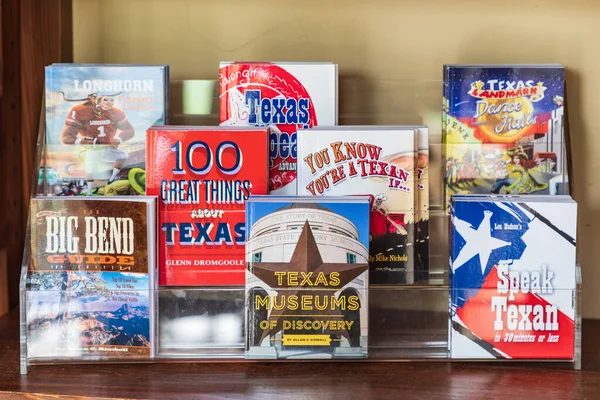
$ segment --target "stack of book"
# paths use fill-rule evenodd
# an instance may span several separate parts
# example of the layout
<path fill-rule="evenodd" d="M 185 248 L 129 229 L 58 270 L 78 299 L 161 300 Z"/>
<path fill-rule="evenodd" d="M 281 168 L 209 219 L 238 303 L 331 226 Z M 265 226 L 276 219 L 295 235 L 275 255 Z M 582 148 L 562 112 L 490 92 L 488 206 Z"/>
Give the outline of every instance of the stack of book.
<path fill-rule="evenodd" d="M 288 63 L 222 62 L 219 69 L 220 127 L 168 126 L 169 66 L 112 66 L 56 64 L 46 69 L 46 130 L 37 197 L 31 201 L 31 258 L 27 278 L 27 334 L 30 357 L 81 359 L 150 358 L 167 354 L 227 356 L 226 348 L 237 348 L 249 359 L 363 358 L 368 356 L 369 318 L 369 285 L 427 284 L 429 280 L 429 128 L 425 126 L 338 126 L 338 67 L 332 63 Z M 441 207 L 450 214 L 450 286 L 449 349 L 452 358 L 573 358 L 574 320 L 576 203 L 569 197 L 564 129 L 564 72 L 561 66 L 457 66 L 444 66 L 444 103 L 442 133 L 444 142 L 445 204 Z"/>

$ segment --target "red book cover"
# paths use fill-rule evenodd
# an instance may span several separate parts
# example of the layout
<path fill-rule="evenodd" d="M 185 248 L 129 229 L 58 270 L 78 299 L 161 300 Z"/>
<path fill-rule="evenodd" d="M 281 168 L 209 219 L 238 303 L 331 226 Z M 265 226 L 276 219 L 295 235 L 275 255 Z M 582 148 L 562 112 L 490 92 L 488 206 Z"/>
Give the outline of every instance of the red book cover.
<path fill-rule="evenodd" d="M 171 286 L 240 285 L 245 284 L 245 202 L 250 195 L 267 194 L 268 172 L 268 141 L 269 133 L 267 128 L 232 128 L 166 127 L 155 127 L 147 130 L 147 194 L 159 196 L 159 285 Z"/>

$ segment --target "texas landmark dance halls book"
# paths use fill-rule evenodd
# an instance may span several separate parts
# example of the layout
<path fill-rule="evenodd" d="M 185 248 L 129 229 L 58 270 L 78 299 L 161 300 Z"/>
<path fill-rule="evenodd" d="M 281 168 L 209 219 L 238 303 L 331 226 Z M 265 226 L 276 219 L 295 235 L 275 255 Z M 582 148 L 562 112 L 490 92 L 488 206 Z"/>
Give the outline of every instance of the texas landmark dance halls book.
<path fill-rule="evenodd" d="M 497 66 L 459 65 L 444 66 L 444 99 L 443 138 L 445 144 L 446 194 L 446 207 L 452 194 L 568 194 L 567 160 L 565 152 L 564 129 L 564 68 L 557 65 L 501 65 Z"/>

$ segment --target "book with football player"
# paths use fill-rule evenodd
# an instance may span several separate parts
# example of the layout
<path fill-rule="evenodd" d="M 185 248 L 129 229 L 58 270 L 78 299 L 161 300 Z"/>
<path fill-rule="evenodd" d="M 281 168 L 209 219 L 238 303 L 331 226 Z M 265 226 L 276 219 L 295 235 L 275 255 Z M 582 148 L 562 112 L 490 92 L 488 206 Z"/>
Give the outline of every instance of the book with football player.
<path fill-rule="evenodd" d="M 449 347 L 451 359 L 573 359 L 575 355 L 575 302 L 577 277 L 576 254 L 577 205 L 569 196 L 515 195 L 498 197 L 470 195 L 466 196 L 452 196 L 450 212 L 450 288 Z"/>
<path fill-rule="evenodd" d="M 405 284 L 426 279 L 428 265 L 415 262 L 415 228 L 418 203 L 417 176 L 415 165 L 419 127 L 385 126 L 341 126 L 337 127 L 318 127 L 299 131 L 298 142 L 298 194 L 313 196 L 368 195 L 371 199 L 370 232 L 370 283 L 375 284 Z"/>
<path fill-rule="evenodd" d="M 370 200 L 365 196 L 328 197 L 324 198 L 293 196 L 253 196 L 246 202 L 246 216 L 249 235 L 246 247 L 246 359 L 267 359 L 366 358 L 368 346 L 368 261 Z"/>
<path fill-rule="evenodd" d="M 145 169 L 146 130 L 151 126 L 165 124 L 168 118 L 168 104 L 169 68 L 165 65 L 54 64 L 46 68 L 46 89 L 45 93 L 46 121 L 45 149 L 41 162 L 38 183 L 38 193 L 60 196 L 86 196 L 145 195 L 145 182 L 140 178 Z"/>
<path fill-rule="evenodd" d="M 245 202 L 251 194 L 268 195 L 268 151 L 269 129 L 265 127 L 219 127 L 164 126 L 150 128 L 147 133 L 147 161 L 148 173 L 147 194 L 159 196 L 159 285 L 171 286 L 243 285 L 245 281 L 244 247 L 247 231 L 245 223 Z"/>
<path fill-rule="evenodd" d="M 156 270 L 156 199 L 144 196 L 130 197 L 56 197 L 32 198 L 30 205 L 30 260 L 27 272 L 25 297 L 26 317 L 24 333 L 27 339 L 27 357 L 37 359 L 107 360 L 150 359 L 155 355 L 155 308 Z"/>
<path fill-rule="evenodd" d="M 547 194 L 552 195 L 569 193 L 564 132 L 564 67 L 556 65 L 445 65 L 444 70 L 444 105 L 443 138 L 445 145 L 445 173 L 446 207 L 448 207 L 450 196 L 456 194 Z"/>
<path fill-rule="evenodd" d="M 336 64 L 323 62 L 318 63 L 298 62 L 221 62 L 219 73 L 220 103 L 220 124 L 227 126 L 267 126 L 271 128 L 270 138 L 269 193 L 280 195 L 296 195 L 296 155 L 297 130 L 317 126 L 337 126 L 338 98 L 338 72 Z"/>

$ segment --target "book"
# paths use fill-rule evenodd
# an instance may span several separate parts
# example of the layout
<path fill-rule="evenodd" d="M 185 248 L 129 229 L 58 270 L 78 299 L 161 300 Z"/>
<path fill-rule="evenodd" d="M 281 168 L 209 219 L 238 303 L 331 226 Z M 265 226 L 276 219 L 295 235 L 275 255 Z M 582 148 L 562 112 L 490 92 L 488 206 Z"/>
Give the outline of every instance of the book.
<path fill-rule="evenodd" d="M 147 133 L 148 149 L 148 194 L 159 196 L 159 284 L 167 286 L 243 285 L 245 281 L 244 270 L 244 248 L 246 236 L 245 215 L 245 202 L 251 194 L 268 194 L 268 150 L 269 130 L 264 127 L 168 127 L 152 127 Z"/>
<path fill-rule="evenodd" d="M 339 358 L 363 358 L 367 356 L 368 320 L 368 269 L 369 199 L 362 196 L 331 197 L 325 198 L 281 196 L 254 196 L 248 199 L 246 216 L 249 235 L 246 247 L 246 359 Z"/>
<path fill-rule="evenodd" d="M 415 218 L 418 199 L 416 192 L 417 175 L 415 169 L 418 129 L 414 127 L 377 127 L 345 126 L 328 128 L 320 127 L 299 131 L 298 144 L 298 194 L 312 196 L 366 195 L 371 198 L 369 260 L 371 284 L 415 283 Z"/>
<path fill-rule="evenodd" d="M 151 126 L 165 124 L 168 118 L 168 94 L 169 66 L 80 64 L 54 64 L 46 68 L 46 84 L 45 88 L 46 122 L 45 150 L 42 157 L 38 181 L 38 194 L 47 194 L 59 196 L 93 195 L 98 196 L 130 195 L 145 194 L 145 184 L 142 176 L 145 172 L 145 132 Z"/>
<path fill-rule="evenodd" d="M 556 65 L 445 65 L 444 70 L 444 117 L 442 134 L 445 147 L 445 206 L 449 205 L 450 196 L 454 194 L 569 194 L 564 133 L 564 67 Z"/>
<path fill-rule="evenodd" d="M 89 360 L 151 359 L 155 354 L 156 320 L 155 316 L 156 260 L 155 251 L 156 199 L 144 196 L 128 197 L 49 197 L 32 199 L 30 205 L 30 259 L 26 282 L 26 330 L 28 358 Z"/>
<path fill-rule="evenodd" d="M 519 359 L 573 359 L 575 346 L 575 306 L 574 302 L 577 280 L 576 252 L 577 204 L 568 196 L 471 196 L 452 196 L 450 222 L 450 289 L 449 348 L 451 358 L 483 359 L 488 358 Z"/>
<path fill-rule="evenodd" d="M 416 197 L 415 216 L 416 223 L 415 230 L 415 282 L 427 282 L 429 277 L 429 189 L 429 129 L 425 126 L 415 127 L 417 135 L 417 157 L 415 166 L 416 174 L 416 182 L 415 193 Z"/>
<path fill-rule="evenodd" d="M 269 193 L 280 195 L 296 195 L 297 130 L 317 126 L 332 126 L 337 125 L 338 102 L 337 65 L 332 63 L 283 62 L 221 62 L 219 73 L 220 103 L 220 124 L 227 126 L 267 126 L 271 128 L 270 138 Z"/>

